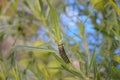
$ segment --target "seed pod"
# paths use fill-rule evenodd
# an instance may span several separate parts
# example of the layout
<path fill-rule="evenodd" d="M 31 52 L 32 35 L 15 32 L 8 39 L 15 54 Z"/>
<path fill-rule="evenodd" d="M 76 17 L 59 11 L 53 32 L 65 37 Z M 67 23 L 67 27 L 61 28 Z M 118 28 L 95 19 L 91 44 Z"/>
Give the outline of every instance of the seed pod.
<path fill-rule="evenodd" d="M 59 53 L 62 58 L 66 63 L 70 63 L 70 62 L 66 54 L 64 47 L 62 43 L 58 43 L 58 47 Z"/>

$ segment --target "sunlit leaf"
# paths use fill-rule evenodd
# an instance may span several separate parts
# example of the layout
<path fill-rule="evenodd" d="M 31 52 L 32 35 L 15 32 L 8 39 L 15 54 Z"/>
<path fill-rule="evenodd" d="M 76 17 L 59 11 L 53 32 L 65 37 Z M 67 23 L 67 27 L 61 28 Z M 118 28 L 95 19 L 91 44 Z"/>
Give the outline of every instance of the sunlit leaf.
<path fill-rule="evenodd" d="M 116 62 L 120 63 L 120 57 L 116 55 L 113 57 Z"/>
<path fill-rule="evenodd" d="M 90 0 L 91 3 L 93 8 L 97 9 L 98 10 L 103 11 L 105 7 L 105 3 L 106 4 L 108 0 Z"/>
<path fill-rule="evenodd" d="M 50 0 L 47 0 L 47 2 L 50 8 L 50 14 L 52 22 L 53 27 L 54 25 L 55 32 L 55 36 L 57 41 L 59 42 L 61 40 L 61 36 L 60 29 L 59 20 L 55 9 L 51 4 L 49 1 Z"/>
<path fill-rule="evenodd" d="M 120 17 L 120 9 L 116 3 L 112 0 L 109 0 L 109 1 L 113 7 L 114 7 Z"/>

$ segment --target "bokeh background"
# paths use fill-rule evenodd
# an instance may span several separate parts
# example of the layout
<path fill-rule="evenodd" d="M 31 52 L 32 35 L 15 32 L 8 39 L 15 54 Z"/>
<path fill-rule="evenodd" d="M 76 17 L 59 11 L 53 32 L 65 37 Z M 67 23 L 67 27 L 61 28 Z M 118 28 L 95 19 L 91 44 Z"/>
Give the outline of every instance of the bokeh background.
<path fill-rule="evenodd" d="M 120 7 L 120 0 L 0 0 L 0 80 L 119 80 L 120 78 L 120 35 Z M 60 40 L 64 45 L 65 50 L 68 57 L 71 63 L 67 64 L 63 61 L 59 54 L 58 44 Z"/>

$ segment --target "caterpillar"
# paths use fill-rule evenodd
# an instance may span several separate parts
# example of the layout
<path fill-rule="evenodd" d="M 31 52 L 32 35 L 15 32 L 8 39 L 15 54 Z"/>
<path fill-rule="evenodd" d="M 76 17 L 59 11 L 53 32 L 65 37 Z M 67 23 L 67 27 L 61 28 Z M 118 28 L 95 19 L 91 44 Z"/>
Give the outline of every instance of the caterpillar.
<path fill-rule="evenodd" d="M 58 43 L 58 47 L 59 53 L 61 57 L 66 63 L 70 63 L 70 61 L 67 56 L 64 48 L 63 43 Z"/>

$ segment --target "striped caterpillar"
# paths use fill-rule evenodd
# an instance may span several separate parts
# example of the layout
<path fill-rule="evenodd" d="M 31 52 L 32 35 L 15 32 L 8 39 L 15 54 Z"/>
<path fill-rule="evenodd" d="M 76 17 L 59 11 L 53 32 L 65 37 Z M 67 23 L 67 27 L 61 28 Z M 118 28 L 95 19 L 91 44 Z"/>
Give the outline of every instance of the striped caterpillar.
<path fill-rule="evenodd" d="M 59 53 L 61 57 L 66 63 L 70 63 L 70 62 L 66 54 L 64 47 L 62 43 L 58 43 L 58 47 Z"/>

